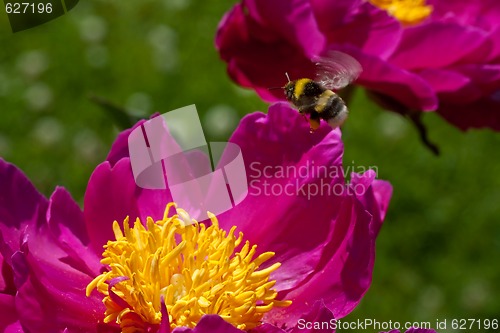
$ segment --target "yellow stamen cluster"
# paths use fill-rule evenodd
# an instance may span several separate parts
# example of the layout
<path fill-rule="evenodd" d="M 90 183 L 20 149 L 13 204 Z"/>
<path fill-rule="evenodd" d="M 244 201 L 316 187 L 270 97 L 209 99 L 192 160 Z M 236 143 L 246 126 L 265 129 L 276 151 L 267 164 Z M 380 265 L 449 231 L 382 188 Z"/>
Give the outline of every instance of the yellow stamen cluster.
<path fill-rule="evenodd" d="M 372 4 L 382 9 L 387 11 L 390 15 L 394 17 L 402 23 L 406 25 L 411 25 L 416 24 L 422 21 L 428 17 L 432 12 L 433 9 L 431 5 L 427 5 L 425 0 L 369 0 Z"/>
<path fill-rule="evenodd" d="M 261 265 L 273 256 L 272 252 L 263 253 L 255 258 L 256 246 L 250 246 L 248 241 L 244 243 L 239 252 L 233 253 L 242 242 L 243 234 L 235 235 L 235 226 L 228 233 L 219 228 L 217 217 L 210 215 L 212 225 L 208 227 L 190 219 L 185 211 L 177 209 L 178 214 L 168 217 L 170 208 L 175 204 L 168 204 L 163 219 L 155 222 L 148 217 L 146 228 L 138 218 L 130 229 L 128 218 L 123 223 L 123 232 L 115 220 L 113 227 L 116 240 L 107 242 L 101 263 L 108 266 L 110 270 L 95 278 L 87 287 L 87 296 L 95 289 L 105 296 L 102 302 L 106 305 L 105 323 L 118 323 L 124 333 L 146 331 L 147 327 L 158 325 L 162 322 L 162 298 L 166 307 L 171 330 L 179 326 L 194 327 L 204 314 L 217 314 L 239 329 L 249 330 L 260 324 L 264 314 L 276 306 L 288 306 L 292 302 L 276 300 L 277 292 L 272 289 L 276 281 L 269 280 L 269 275 L 281 265 L 276 263 L 264 269 L 258 269 Z"/>

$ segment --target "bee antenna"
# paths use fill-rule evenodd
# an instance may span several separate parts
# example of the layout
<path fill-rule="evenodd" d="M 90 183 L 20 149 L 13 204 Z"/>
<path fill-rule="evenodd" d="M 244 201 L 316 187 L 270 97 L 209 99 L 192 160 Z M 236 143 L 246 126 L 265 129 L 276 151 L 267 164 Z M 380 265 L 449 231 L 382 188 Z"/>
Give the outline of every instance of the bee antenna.
<path fill-rule="evenodd" d="M 272 88 L 268 88 L 268 90 L 272 90 L 283 89 L 283 87 L 270 87 Z"/>
<path fill-rule="evenodd" d="M 287 72 L 285 72 L 286 77 L 287 77 L 289 83 L 291 81 L 289 76 Z"/>

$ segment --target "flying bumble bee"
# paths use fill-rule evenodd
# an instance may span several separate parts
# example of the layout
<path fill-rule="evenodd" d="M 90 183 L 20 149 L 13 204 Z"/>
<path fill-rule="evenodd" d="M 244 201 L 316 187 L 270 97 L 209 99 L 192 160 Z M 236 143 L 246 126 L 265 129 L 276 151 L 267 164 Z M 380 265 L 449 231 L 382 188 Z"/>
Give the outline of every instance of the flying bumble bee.
<path fill-rule="evenodd" d="M 348 116 L 348 110 L 346 105 L 342 98 L 333 91 L 341 89 L 345 87 L 356 79 L 361 74 L 362 68 L 358 61 L 352 57 L 344 53 L 337 51 L 331 51 L 324 57 L 319 58 L 316 63 L 317 69 L 316 80 L 305 78 L 291 81 L 287 73 L 288 83 L 283 87 L 285 94 L 287 100 L 297 108 L 300 114 L 305 115 L 309 115 L 309 120 L 311 133 L 319 127 L 321 118 L 325 121 L 333 128 L 341 126 Z"/>

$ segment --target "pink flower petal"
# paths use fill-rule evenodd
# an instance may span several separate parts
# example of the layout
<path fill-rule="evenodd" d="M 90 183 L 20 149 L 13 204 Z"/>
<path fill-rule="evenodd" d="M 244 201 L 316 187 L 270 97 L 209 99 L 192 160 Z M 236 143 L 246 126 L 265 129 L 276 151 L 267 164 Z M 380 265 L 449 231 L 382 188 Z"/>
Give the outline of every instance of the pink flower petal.
<path fill-rule="evenodd" d="M 19 321 L 17 321 L 5 327 L 3 331 L 1 332 L 6 333 L 25 333 Z"/>
<path fill-rule="evenodd" d="M 14 274 L 10 265 L 8 264 L 0 253 L 0 293 L 10 295 L 15 295 L 16 291 L 16 289 L 14 283 Z M 2 241 L 1 235 L 0 234 L 0 244 Z"/>
<path fill-rule="evenodd" d="M 443 116 L 448 121 L 463 130 L 474 128 L 490 128 L 497 131 L 500 131 L 500 116 L 499 118 L 500 102 L 497 98 L 492 97 L 487 99 L 482 99 L 478 101 L 462 105 L 443 103 L 438 110 L 439 114 Z"/>
<path fill-rule="evenodd" d="M 69 265 L 63 263 L 65 254 L 46 233 L 43 231 L 34 237 L 29 237 L 22 252 L 17 252 L 13 259 L 14 267 L 25 267 L 23 279 L 18 282 L 18 292 L 16 296 L 16 305 L 21 323 L 31 332 L 59 332 L 68 327 L 72 331 L 80 330 L 95 331 L 98 323 L 103 320 L 104 308 L 100 297 L 93 295 L 87 298 L 85 294 L 85 288 L 93 278 Z"/>
<path fill-rule="evenodd" d="M 291 333 L 334 333 L 335 329 L 333 328 L 335 321 L 333 314 L 322 302 L 318 301 L 319 302 L 315 302 L 310 311 L 299 320 L 296 327 L 289 332 Z M 321 327 L 314 327 L 315 324 Z"/>
<path fill-rule="evenodd" d="M 34 231 L 45 222 L 45 214 L 47 209 L 48 201 L 34 187 L 22 172 L 14 166 L 0 159 L 0 239 L 0 250 L 5 261 L 10 264 L 10 258 L 14 252 L 19 250 L 21 234 L 27 230 Z"/>
<path fill-rule="evenodd" d="M 472 85 L 478 90 L 482 92 L 482 96 L 486 96 L 500 89 L 500 64 L 467 64 L 454 67 L 454 70 L 465 76 L 469 78 Z M 461 94 L 465 91 L 458 91 L 455 93 L 458 98 L 458 96 L 462 97 Z"/>
<path fill-rule="evenodd" d="M 264 28 L 268 31 L 268 35 L 277 35 L 286 40 L 292 45 L 297 44 L 303 51 L 306 56 L 311 57 L 318 55 L 324 49 L 325 43 L 325 37 L 319 29 L 311 7 L 308 1 L 300 0 L 276 0 L 272 1 L 262 0 L 245 0 L 244 5 L 248 10 L 249 16 L 251 16 Z"/>
<path fill-rule="evenodd" d="M 250 331 L 250 333 L 287 333 L 285 332 L 294 333 L 335 333 L 335 320 L 333 314 L 321 301 L 316 301 L 307 312 L 303 314 L 294 327 L 287 327 L 286 330 L 277 327 L 268 323 L 266 323 Z"/>
<path fill-rule="evenodd" d="M 418 75 L 397 67 L 376 57 L 363 54 L 353 48 L 343 47 L 340 50 L 350 54 L 356 58 L 361 64 L 364 69 L 357 81 L 360 84 L 371 90 L 378 92 L 391 97 L 411 109 L 424 110 L 433 110 L 437 108 L 438 101 L 435 93 L 431 86 Z"/>
<path fill-rule="evenodd" d="M 355 16 L 359 13 L 358 7 L 363 4 L 364 0 L 340 1 L 318 0 L 309 0 L 310 4 L 314 12 L 319 25 L 322 31 L 331 31 L 349 22 Z"/>
<path fill-rule="evenodd" d="M 471 54 L 475 52 L 488 42 L 488 36 L 481 31 L 472 27 L 463 26 L 451 23 L 433 22 L 405 29 L 399 45 L 390 60 L 392 64 L 399 66 L 408 70 L 415 70 L 427 68 L 438 68 L 452 65 Z"/>
<path fill-rule="evenodd" d="M 322 258 L 315 271 L 308 280 L 300 286 L 286 293 L 280 293 L 280 298 L 292 300 L 292 305 L 286 308 L 275 309 L 267 315 L 267 320 L 271 322 L 285 323 L 289 326 L 294 326 L 301 314 L 306 313 L 311 303 L 317 300 L 323 300 L 326 306 L 332 311 L 336 318 L 341 318 L 350 312 L 358 303 L 370 285 L 374 258 L 374 239 L 371 225 L 372 221 L 371 217 L 357 200 L 347 196 L 341 205 L 341 209 L 331 232 L 331 239 L 324 251 L 326 255 Z"/>
<path fill-rule="evenodd" d="M 84 200 L 84 214 L 90 241 L 90 245 L 95 253 L 102 253 L 104 244 L 109 240 L 114 239 L 112 224 L 116 220 L 121 224 L 128 215 L 132 224 L 139 215 L 135 194 L 139 191 L 133 179 L 130 163 L 128 159 L 121 159 L 112 168 L 109 162 L 105 162 L 99 165 L 93 173 L 89 181 Z"/>
<path fill-rule="evenodd" d="M 311 135 L 306 121 L 285 103 L 279 103 L 270 107 L 268 115 L 254 114 L 247 117 L 243 120 L 230 141 L 240 146 L 247 165 L 247 175 L 250 186 L 248 195 L 241 203 L 231 210 L 219 216 L 219 224 L 226 229 L 230 229 L 235 224 L 251 243 L 258 244 L 258 251 L 272 251 L 277 253 L 273 260 L 281 262 L 282 266 L 273 278 L 277 279 L 277 289 L 290 289 L 308 276 L 316 267 L 328 237 L 331 222 L 334 218 L 340 201 L 335 195 L 325 191 L 322 195 L 317 194 L 311 199 L 305 189 L 313 187 L 319 189 L 323 184 L 327 186 L 343 183 L 341 164 L 343 149 L 339 131 L 332 131 L 327 125 Z M 301 170 L 310 174 L 305 176 L 298 174 L 294 176 L 274 179 L 271 174 L 279 172 L 280 168 L 289 168 L 289 170 Z M 310 172 L 318 166 L 326 166 L 331 167 L 333 179 L 328 175 L 319 180 Z M 265 192 L 264 182 L 268 182 L 271 188 L 287 189 L 290 194 L 275 195 Z M 314 217 L 314 226 L 306 222 Z M 271 176 L 265 176 L 270 169 Z M 273 207 L 272 211 L 264 207 Z M 277 151 L 284 152 L 277 155 Z"/>
<path fill-rule="evenodd" d="M 452 70 L 436 69 L 426 69 L 419 72 L 419 76 L 429 83 L 435 91 L 439 94 L 453 93 L 465 87 L 470 83 L 470 79 L 466 76 Z"/>
<path fill-rule="evenodd" d="M 361 175 L 354 173 L 351 174 L 351 185 L 352 191 L 365 208 L 373 217 L 372 228 L 374 235 L 377 235 L 385 217 L 393 191 L 392 185 L 389 182 L 375 179 L 377 175 L 373 170 L 370 170 Z"/>
<path fill-rule="evenodd" d="M 147 121 L 145 120 L 141 120 L 135 124 L 132 128 L 122 131 L 115 140 L 106 159 L 113 167 L 121 159 L 125 157 L 129 157 L 128 137 L 132 131 Z"/>
<path fill-rule="evenodd" d="M 0 332 L 16 332 L 15 328 L 20 328 L 19 320 L 15 306 L 15 297 L 11 295 L 7 295 L 0 292 Z M 20 331 L 17 332 L 22 332 L 22 330 Z"/>
<path fill-rule="evenodd" d="M 459 0 L 438 1 L 434 0 L 431 3 L 433 7 L 432 19 L 435 20 L 458 23 L 458 24 L 466 26 L 472 26 L 489 30 L 494 29 L 498 27 L 498 17 L 500 17 L 500 8 L 496 0 L 485 0 L 466 2 Z"/>
<path fill-rule="evenodd" d="M 401 37 L 403 29 L 401 25 L 394 17 L 390 16 L 387 12 L 376 7 L 367 1 L 337 1 L 317 0 L 311 2 L 323 32 L 327 38 L 329 45 L 350 45 L 359 48 L 363 53 L 379 57 L 384 60 L 390 57 L 396 48 Z"/>
<path fill-rule="evenodd" d="M 270 322 L 284 320 L 290 326 L 315 298 L 327 297 L 327 305 L 338 315 L 345 315 L 355 306 L 370 284 L 374 252 L 374 239 L 383 220 L 393 188 L 386 182 L 373 180 L 374 176 L 370 171 L 366 176 L 360 176 L 354 181 L 353 186 L 363 182 L 366 189 L 358 199 L 347 197 L 342 193 L 335 195 L 315 195 L 311 200 L 300 193 L 291 195 L 253 194 L 251 185 L 249 196 L 232 210 L 221 215 L 218 220 L 224 229 L 236 224 L 248 240 L 259 246 L 258 251 L 272 251 L 276 253 L 273 260 L 281 262 L 283 266 L 271 277 L 277 280 L 276 288 L 281 291 L 280 296 L 284 298 L 297 296 L 298 300 L 288 309 L 274 309 Z M 339 131 L 333 131 L 326 125 L 312 135 L 307 131 L 307 126 L 297 112 L 284 103 L 279 103 L 270 107 L 268 115 L 254 114 L 246 117 L 230 140 L 240 146 L 247 163 L 249 182 L 266 180 L 271 186 L 277 185 L 281 188 L 287 184 L 318 184 L 318 180 L 311 173 L 312 166 L 326 166 L 338 172 L 333 177 L 327 176 L 322 180 L 329 184 L 343 184 L 341 161 L 343 149 Z M 298 169 L 305 168 L 309 174 L 296 176 L 273 177 L 273 167 Z M 262 215 L 262 210 L 257 208 L 264 204 L 272 209 Z M 328 265 L 324 258 L 333 258 Z M 352 253 L 351 246 L 358 251 Z M 254 186 L 262 191 L 262 186 Z M 257 165 L 249 163 L 259 161 Z"/>
<path fill-rule="evenodd" d="M 93 276 L 98 274 L 101 267 L 100 261 L 101 253 L 97 253 L 93 251 L 88 246 L 90 242 L 86 229 L 83 213 L 71 196 L 64 188 L 58 187 L 52 195 L 49 202 L 49 207 L 47 213 L 47 218 L 49 229 L 59 245 L 67 254 L 64 261 L 81 271 Z"/>
<path fill-rule="evenodd" d="M 268 323 L 265 323 L 261 325 L 250 331 L 249 333 L 287 333 L 286 331 L 273 325 Z"/>
<path fill-rule="evenodd" d="M 263 99 L 270 101 L 284 100 L 283 90 L 275 90 L 269 91 L 268 88 L 275 87 L 282 87 L 286 82 L 285 74 L 287 71 L 292 79 L 303 77 L 312 77 L 314 70 L 314 65 L 297 44 L 291 43 L 285 38 L 272 30 L 261 26 L 250 16 L 245 14 L 244 5 L 238 4 L 224 17 L 219 26 L 216 38 L 216 45 L 220 53 L 221 58 L 228 62 L 228 73 L 241 86 L 254 88 Z M 269 55 L 269 49 L 273 49 L 273 57 Z"/>
<path fill-rule="evenodd" d="M 236 328 L 232 325 L 225 321 L 218 315 L 204 315 L 194 329 L 183 327 L 177 328 L 173 330 L 173 333 L 245 333 L 245 332 Z"/>

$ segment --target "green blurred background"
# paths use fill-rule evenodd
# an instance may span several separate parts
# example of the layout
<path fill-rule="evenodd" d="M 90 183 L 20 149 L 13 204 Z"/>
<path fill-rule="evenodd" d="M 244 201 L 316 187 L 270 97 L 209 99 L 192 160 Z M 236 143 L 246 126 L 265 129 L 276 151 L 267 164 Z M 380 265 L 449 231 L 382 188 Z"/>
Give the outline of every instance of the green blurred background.
<path fill-rule="evenodd" d="M 47 197 L 57 185 L 63 185 L 81 203 L 88 179 L 95 166 L 103 160 L 119 130 L 111 117 L 88 99 L 92 93 L 125 107 L 132 115 L 146 117 L 157 111 L 162 113 L 190 104 L 197 104 L 209 140 L 223 140 L 229 136 L 243 115 L 257 110 L 264 111 L 268 108 L 253 92 L 236 87 L 227 76 L 225 66 L 214 49 L 214 36 L 219 19 L 236 1 L 143 0 L 134 2 L 85 0 L 66 15 L 44 25 L 14 34 L 10 32 L 5 13 L 0 14 L 0 156 L 20 167 Z M 358 90 L 350 105 L 352 115 L 344 128 L 345 165 L 378 166 L 379 178 L 388 180 L 394 185 L 394 193 L 384 227 L 377 241 L 377 256 L 372 286 L 358 308 L 343 321 L 370 318 L 383 321 L 431 321 L 458 318 L 500 318 L 500 135 L 487 130 L 462 132 L 450 126 L 434 113 L 426 115 L 424 120 L 430 131 L 431 139 L 439 144 L 443 154 L 437 158 L 421 144 L 414 128 L 398 115 L 383 111 L 367 99 L 363 91 Z"/>

